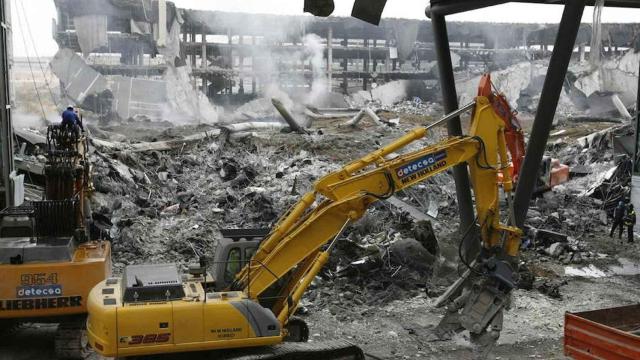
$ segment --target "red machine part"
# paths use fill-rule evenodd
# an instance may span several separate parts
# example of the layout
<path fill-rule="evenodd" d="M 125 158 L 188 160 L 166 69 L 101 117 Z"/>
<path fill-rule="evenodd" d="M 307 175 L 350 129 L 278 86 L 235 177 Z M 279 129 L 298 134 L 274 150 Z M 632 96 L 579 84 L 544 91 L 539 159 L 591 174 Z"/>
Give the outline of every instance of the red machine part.
<path fill-rule="evenodd" d="M 525 141 L 523 132 L 519 121 L 516 116 L 517 112 L 512 110 L 504 95 L 495 91 L 489 73 L 483 75 L 480 81 L 478 89 L 478 96 L 482 96 L 488 98 L 497 114 L 502 118 L 506 125 L 505 132 L 505 139 L 511 156 L 512 166 L 512 178 L 516 182 L 525 154 Z"/>

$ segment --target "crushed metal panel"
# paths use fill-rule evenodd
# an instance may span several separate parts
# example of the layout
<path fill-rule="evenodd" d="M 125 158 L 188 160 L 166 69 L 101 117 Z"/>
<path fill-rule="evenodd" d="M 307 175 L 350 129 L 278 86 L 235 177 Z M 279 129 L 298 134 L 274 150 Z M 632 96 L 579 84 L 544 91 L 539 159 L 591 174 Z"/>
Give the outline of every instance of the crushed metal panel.
<path fill-rule="evenodd" d="M 108 90 L 107 80 L 103 76 L 93 69 L 79 56 L 69 49 L 60 49 L 51 61 L 50 66 L 54 74 L 58 77 L 62 84 L 63 88 L 63 93 L 77 104 L 83 103 L 87 96 L 101 93 Z"/>

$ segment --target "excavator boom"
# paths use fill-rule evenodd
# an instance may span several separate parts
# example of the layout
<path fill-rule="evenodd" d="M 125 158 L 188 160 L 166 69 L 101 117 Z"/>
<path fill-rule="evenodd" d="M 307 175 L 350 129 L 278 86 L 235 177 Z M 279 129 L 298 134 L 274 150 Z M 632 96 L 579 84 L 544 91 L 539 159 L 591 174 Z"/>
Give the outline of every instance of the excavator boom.
<path fill-rule="evenodd" d="M 388 198 L 396 192 L 443 172 L 458 164 L 468 162 L 475 191 L 477 213 L 483 246 L 487 249 L 494 249 L 503 245 L 508 256 L 516 257 L 519 246 L 519 229 L 500 224 L 498 199 L 499 185 L 497 181 L 499 172 L 503 177 L 502 185 L 508 194 L 513 188 L 508 168 L 509 162 L 505 137 L 505 122 L 496 112 L 489 98 L 479 96 L 475 101 L 470 136 L 450 138 L 437 144 L 390 159 L 386 157 L 411 143 L 424 137 L 428 131 L 423 127 L 416 128 L 398 140 L 347 165 L 335 172 L 325 176 L 316 183 L 312 192 L 305 194 L 262 243 L 250 263 L 239 273 L 233 289 L 243 291 L 266 307 L 271 308 L 283 323 L 293 314 L 304 291 L 328 259 L 328 251 L 321 249 L 337 237 L 348 223 L 358 220 L 374 202 Z"/>

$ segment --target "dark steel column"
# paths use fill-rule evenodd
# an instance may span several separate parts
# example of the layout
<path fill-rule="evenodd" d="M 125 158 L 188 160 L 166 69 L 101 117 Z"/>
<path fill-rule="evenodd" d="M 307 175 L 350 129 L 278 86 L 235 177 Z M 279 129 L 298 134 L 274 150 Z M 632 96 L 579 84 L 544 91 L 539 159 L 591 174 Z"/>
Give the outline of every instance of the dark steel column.
<path fill-rule="evenodd" d="M 585 0 L 567 0 L 559 28 L 553 52 L 550 61 L 533 126 L 531 131 L 530 138 L 517 186 L 514 202 L 515 218 L 516 223 L 519 227 L 523 227 L 531 197 L 533 193 L 540 164 L 542 160 L 564 82 L 573 51 L 585 5 Z"/>
<path fill-rule="evenodd" d="M 9 69 L 8 46 L 8 38 L 10 35 L 10 18 L 9 1 L 0 0 L 0 150 L 2 191 L 3 193 L 2 205 L 6 206 L 13 205 L 13 190 L 10 175 L 14 168 L 13 157 L 13 149 L 11 113 L 10 80 Z"/>
<path fill-rule="evenodd" d="M 438 65 L 440 84 L 443 97 L 443 102 L 445 113 L 449 113 L 458 109 L 458 100 L 456 90 L 447 29 L 445 17 L 440 15 L 432 15 L 432 24 L 434 37 L 434 41 Z M 470 226 L 472 226 L 475 217 L 471 195 L 471 187 L 466 163 L 453 167 L 461 227 L 461 231 L 465 231 Z M 447 124 L 447 128 L 449 136 L 459 136 L 463 134 L 459 116 L 450 120 Z M 473 249 L 479 249 L 479 244 L 474 244 L 474 236 L 468 236 L 463 248 L 467 257 L 475 255 Z"/>
<path fill-rule="evenodd" d="M 633 174 L 640 172 L 640 168 L 639 164 L 640 158 L 638 153 L 640 149 L 640 90 L 640 75 L 638 78 L 637 99 L 636 108 L 636 116 L 635 139 L 634 155 L 633 159 L 634 161 L 634 165 Z"/>

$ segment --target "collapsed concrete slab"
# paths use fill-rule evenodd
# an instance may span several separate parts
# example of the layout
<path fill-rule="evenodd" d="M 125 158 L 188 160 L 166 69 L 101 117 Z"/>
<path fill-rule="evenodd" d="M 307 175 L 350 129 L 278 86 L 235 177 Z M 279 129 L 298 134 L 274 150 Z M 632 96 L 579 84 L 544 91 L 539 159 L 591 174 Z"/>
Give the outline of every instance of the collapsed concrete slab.
<path fill-rule="evenodd" d="M 574 74 L 577 78 L 574 84 L 575 88 L 580 91 L 583 95 L 589 99 L 590 112 L 596 115 L 613 111 L 621 112 L 622 116 L 626 117 L 626 113 L 620 109 L 620 102 L 627 108 L 632 108 L 636 101 L 637 83 L 640 59 L 640 54 L 630 50 L 622 56 L 611 59 L 604 62 L 598 67 L 585 69 L 578 67 L 573 69 Z M 619 98 L 613 97 L 614 94 Z"/>
<path fill-rule="evenodd" d="M 96 71 L 81 57 L 69 49 L 60 49 L 50 64 L 52 71 L 60 80 L 64 96 L 83 108 L 105 116 L 111 116 L 121 119 L 127 119 L 141 117 L 156 121 L 165 120 L 178 123 L 188 123 L 199 122 L 212 123 L 217 121 L 217 112 L 204 95 L 197 92 L 191 87 L 187 67 L 173 68 L 169 63 L 169 69 L 161 80 L 118 76 L 106 77 Z"/>
<path fill-rule="evenodd" d="M 114 100 L 112 110 L 122 119 L 126 119 L 138 116 L 145 116 L 154 119 L 161 119 L 164 112 L 163 106 L 168 102 L 167 96 L 166 83 L 163 81 L 118 76 L 114 80 L 112 85 L 114 96 Z"/>
<path fill-rule="evenodd" d="M 524 111 L 535 112 L 546 74 L 548 65 L 546 61 L 535 61 L 531 62 L 527 61 L 513 65 L 501 71 L 492 72 L 492 80 L 496 88 L 505 95 L 514 109 L 520 111 Z M 465 104 L 473 100 L 477 93 L 477 86 L 480 80 L 480 76 L 457 83 L 457 85 L 460 90 L 460 103 Z M 583 110 L 580 103 L 574 100 L 569 90 L 565 87 L 560 96 L 558 107 L 558 113 L 570 113 L 579 112 Z"/>
<path fill-rule="evenodd" d="M 615 92 L 620 94 L 621 100 L 628 106 L 636 101 L 637 80 L 639 68 L 640 54 L 630 50 L 622 56 L 603 62 L 601 66 L 590 72 L 576 81 L 576 86 L 587 96 L 591 95 L 593 92 L 606 90 Z"/>
<path fill-rule="evenodd" d="M 50 64 L 51 69 L 61 82 L 61 90 L 67 97 L 77 104 L 83 104 L 88 96 L 92 95 L 104 98 L 110 97 L 110 92 L 107 79 L 89 66 L 86 63 L 82 58 L 69 49 L 60 49 L 51 61 Z"/>

